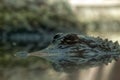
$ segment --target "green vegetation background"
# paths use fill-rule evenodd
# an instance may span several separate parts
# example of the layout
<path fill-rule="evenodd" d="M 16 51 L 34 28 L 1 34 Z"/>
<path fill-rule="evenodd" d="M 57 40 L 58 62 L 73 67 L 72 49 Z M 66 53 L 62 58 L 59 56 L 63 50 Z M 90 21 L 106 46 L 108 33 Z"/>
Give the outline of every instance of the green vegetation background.
<path fill-rule="evenodd" d="M 61 30 L 73 28 L 74 29 L 80 29 L 80 25 L 78 21 L 77 16 L 76 16 L 67 2 L 63 0 L 54 0 L 56 1 L 48 0 L 13 0 L 0 0 L 0 27 L 1 29 L 10 30 L 18 28 L 37 29 L 35 28 L 44 29 L 50 29 L 47 31 L 54 29 L 52 30 L 56 30 L 63 29 Z M 14 55 L 17 50 L 18 49 L 13 49 L 7 50 L 3 48 L 5 47 L 0 47 L 0 67 L 2 68 L 6 68 L 23 67 L 27 67 L 27 68 L 39 62 L 38 67 L 44 68 L 46 68 L 41 65 L 45 65 L 45 66 L 49 65 L 49 62 L 47 62 L 44 60 L 40 58 L 32 57 L 25 59 L 20 59 L 14 56 Z"/>

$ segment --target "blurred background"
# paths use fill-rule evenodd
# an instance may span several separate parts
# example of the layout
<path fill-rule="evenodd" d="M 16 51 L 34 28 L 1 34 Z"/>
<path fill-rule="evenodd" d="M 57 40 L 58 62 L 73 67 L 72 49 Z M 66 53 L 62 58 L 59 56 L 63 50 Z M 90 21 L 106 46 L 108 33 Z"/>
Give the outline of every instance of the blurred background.
<path fill-rule="evenodd" d="M 62 33 L 71 33 L 86 34 L 92 36 L 99 36 L 103 38 L 107 38 L 112 40 L 114 41 L 118 40 L 120 42 L 119 32 L 120 30 L 120 0 L 0 0 L 0 80 L 120 80 L 120 75 L 119 77 L 120 71 L 120 61 L 116 62 L 114 61 L 106 66 L 105 65 L 101 65 L 101 66 L 88 69 L 80 70 L 76 72 L 70 73 L 58 72 L 54 71 L 54 70 L 49 62 L 43 59 L 36 57 L 30 57 L 26 59 L 20 59 L 16 57 L 14 57 L 14 54 L 19 51 L 26 51 L 31 52 L 40 50 L 46 48 L 50 43 L 54 35 L 59 32 Z"/>

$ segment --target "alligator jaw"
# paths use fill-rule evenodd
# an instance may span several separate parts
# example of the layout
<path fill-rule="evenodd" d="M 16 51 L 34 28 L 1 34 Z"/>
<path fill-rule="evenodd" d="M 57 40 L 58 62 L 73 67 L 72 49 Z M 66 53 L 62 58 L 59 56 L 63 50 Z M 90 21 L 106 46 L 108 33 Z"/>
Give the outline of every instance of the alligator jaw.
<path fill-rule="evenodd" d="M 56 55 L 54 54 L 50 54 L 46 51 L 36 51 L 38 52 L 33 52 L 27 55 L 29 56 L 33 56 L 42 57 L 46 57 Z"/>
<path fill-rule="evenodd" d="M 32 56 L 43 57 L 47 57 L 56 56 L 60 56 L 61 54 L 60 53 L 58 54 L 56 53 L 59 53 L 54 51 L 50 52 L 51 51 L 44 49 L 46 50 L 36 51 L 38 52 L 33 52 L 29 54 L 28 55 L 28 56 Z"/>

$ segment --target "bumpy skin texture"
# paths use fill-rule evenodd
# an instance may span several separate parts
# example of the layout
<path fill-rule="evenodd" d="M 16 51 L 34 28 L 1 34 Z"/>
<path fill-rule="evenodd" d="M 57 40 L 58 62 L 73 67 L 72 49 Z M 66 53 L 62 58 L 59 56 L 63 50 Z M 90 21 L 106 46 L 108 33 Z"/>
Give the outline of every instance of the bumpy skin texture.
<path fill-rule="evenodd" d="M 52 55 L 54 56 L 50 56 L 44 57 L 53 63 L 53 67 L 58 71 L 66 71 L 64 72 L 79 70 L 77 69 L 84 68 L 88 68 L 94 66 L 98 66 L 102 64 L 107 64 L 111 62 L 113 60 L 118 60 L 120 56 L 120 47 L 117 41 L 116 42 L 108 41 L 108 39 L 103 39 L 99 37 L 96 38 L 83 35 L 73 34 L 71 33 L 65 34 L 60 33 L 55 35 L 51 44 L 51 45 L 46 49 L 42 51 L 50 54 L 48 55 Z"/>

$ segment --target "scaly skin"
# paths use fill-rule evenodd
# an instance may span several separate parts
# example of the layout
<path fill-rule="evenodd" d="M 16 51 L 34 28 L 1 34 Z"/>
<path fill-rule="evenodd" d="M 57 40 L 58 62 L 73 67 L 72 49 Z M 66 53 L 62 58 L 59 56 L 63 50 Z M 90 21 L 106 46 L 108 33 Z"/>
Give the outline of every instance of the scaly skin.
<path fill-rule="evenodd" d="M 68 72 L 69 71 L 73 71 L 77 70 L 81 68 L 88 68 L 94 66 L 98 66 L 102 64 L 107 64 L 111 62 L 113 60 L 118 60 L 120 56 L 120 47 L 117 41 L 116 42 L 108 41 L 108 39 L 103 39 L 98 37 L 96 38 L 83 35 L 73 34 L 71 33 L 65 34 L 60 33 L 55 35 L 51 44 L 49 47 L 41 51 L 31 53 L 26 56 L 35 56 L 42 57 L 46 59 L 51 62 L 52 62 L 54 68 L 59 71 L 64 71 Z"/>

